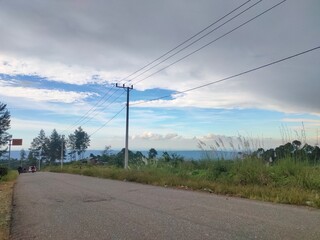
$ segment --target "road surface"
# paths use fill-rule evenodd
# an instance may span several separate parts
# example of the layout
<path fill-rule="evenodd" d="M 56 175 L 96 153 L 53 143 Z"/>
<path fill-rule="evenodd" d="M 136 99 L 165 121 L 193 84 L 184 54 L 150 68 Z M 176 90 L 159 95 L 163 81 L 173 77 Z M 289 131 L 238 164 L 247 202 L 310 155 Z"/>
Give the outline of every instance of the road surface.
<path fill-rule="evenodd" d="M 11 239 L 16 240 L 41 239 L 77 239 L 140 239 L 247 239 L 320 239 L 320 211 L 308 208 L 268 203 L 228 197 L 205 193 L 172 189 L 119 181 L 101 179 L 76 175 L 39 172 L 20 174 L 14 192 L 13 220 L 11 230 Z"/>

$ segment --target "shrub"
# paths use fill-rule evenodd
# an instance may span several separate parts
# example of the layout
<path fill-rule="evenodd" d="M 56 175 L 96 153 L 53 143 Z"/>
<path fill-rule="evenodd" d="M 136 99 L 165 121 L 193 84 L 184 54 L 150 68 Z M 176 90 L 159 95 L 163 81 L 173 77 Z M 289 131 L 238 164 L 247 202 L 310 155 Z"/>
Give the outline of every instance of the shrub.
<path fill-rule="evenodd" d="M 253 158 L 248 158 L 244 160 L 239 160 L 235 162 L 235 165 L 233 169 L 233 176 L 235 183 L 243 185 L 251 184 L 258 185 L 266 185 L 270 182 L 270 178 L 269 173 L 267 167 L 263 161 L 264 160 Z"/>
<path fill-rule="evenodd" d="M 8 168 L 3 166 L 0 166 L 0 179 L 4 176 L 8 174 Z"/>

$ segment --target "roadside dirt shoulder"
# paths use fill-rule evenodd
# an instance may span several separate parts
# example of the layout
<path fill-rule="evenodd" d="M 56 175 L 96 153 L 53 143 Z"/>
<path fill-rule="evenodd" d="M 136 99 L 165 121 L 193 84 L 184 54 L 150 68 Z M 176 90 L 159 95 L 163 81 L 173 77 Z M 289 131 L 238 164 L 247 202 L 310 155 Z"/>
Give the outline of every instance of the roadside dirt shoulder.
<path fill-rule="evenodd" d="M 11 216 L 12 208 L 13 192 L 15 181 L 10 181 L 6 182 L 0 182 L 0 239 L 6 240 L 9 239 L 10 232 Z"/>

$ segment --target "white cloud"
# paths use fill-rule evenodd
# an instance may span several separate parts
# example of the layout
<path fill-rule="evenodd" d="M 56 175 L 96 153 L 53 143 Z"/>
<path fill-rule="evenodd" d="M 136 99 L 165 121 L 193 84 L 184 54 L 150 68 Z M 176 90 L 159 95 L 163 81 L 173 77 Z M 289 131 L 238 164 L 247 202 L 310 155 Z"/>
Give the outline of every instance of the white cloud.
<path fill-rule="evenodd" d="M 303 123 L 307 123 L 308 125 L 319 126 L 320 126 L 320 120 L 316 119 L 300 118 L 286 118 L 282 119 L 283 122 L 292 123 L 299 123 L 299 124 Z"/>
<path fill-rule="evenodd" d="M 4 1 L 0 9 L 0 26 L 3 30 L 0 42 L 0 72 L 11 75 L 23 74 L 40 76 L 49 80 L 81 85 L 89 83 L 111 83 L 124 77 L 167 51 L 239 4 L 228 2 L 206 2 L 202 4 L 165 1 L 161 3 L 134 4 L 129 2 L 110 2 L 96 1 L 92 4 L 69 1 L 41 4 L 36 1 L 16 1 L 11 3 Z M 133 86 L 138 90 L 157 88 L 169 89 L 180 91 L 226 77 L 295 53 L 317 45 L 320 34 L 317 24 L 319 15 L 313 12 L 318 3 L 312 0 L 302 1 L 288 1 L 272 11 L 212 45 L 171 67 Z M 279 65 L 235 80 L 235 84 L 223 83 L 183 95 L 175 96 L 175 100 L 167 101 L 163 100 L 148 104 L 147 106 L 180 107 L 190 106 L 216 108 L 257 108 L 291 112 L 305 112 L 319 114 L 319 95 L 316 90 L 320 88 L 318 63 L 319 55 L 315 52 Z M 245 20 L 275 4 L 276 0 L 263 2 L 251 10 L 247 16 L 234 23 L 228 24 L 207 38 L 200 44 L 192 48 L 189 52 L 226 32 Z M 168 63 L 163 64 L 133 81 L 133 83 L 140 80 L 177 59 L 173 58 Z M 3 24 L 10 22 L 10 28 Z"/>
<path fill-rule="evenodd" d="M 317 92 L 320 82 L 313 81 L 313 79 L 308 79 L 302 82 L 290 83 L 293 79 L 291 76 L 284 79 L 278 76 L 274 76 L 272 72 L 269 72 L 270 76 L 276 79 L 277 83 L 269 83 L 264 80 L 264 73 L 262 72 L 244 77 L 236 78 L 231 81 L 216 84 L 185 93 L 176 93 L 171 95 L 172 99 L 168 100 L 164 98 L 152 101 L 138 101 L 130 103 L 135 107 L 150 107 L 159 108 L 186 107 L 230 109 L 242 109 L 246 108 L 271 110 L 288 113 L 308 113 L 316 115 L 320 115 L 320 110 L 318 104 L 318 96 Z M 182 85 L 179 81 L 170 85 L 175 87 L 179 91 L 183 91 L 198 86 L 212 82 L 222 78 L 217 78 L 211 77 L 211 80 L 207 78 L 195 81 L 191 79 L 186 78 Z M 155 99 L 163 96 L 155 96 Z M 189 84 L 188 88 L 183 85 Z M 302 73 L 296 73 L 297 76 Z M 297 87 L 292 86 L 294 83 Z M 169 85 L 168 80 L 166 84 Z"/>
<path fill-rule="evenodd" d="M 53 81 L 66 83 L 70 84 L 81 85 L 92 83 L 98 83 L 103 84 L 108 82 L 112 83 L 116 81 L 120 73 L 115 71 L 111 72 L 104 71 L 98 70 L 92 67 L 87 67 L 74 64 L 73 65 L 67 64 L 60 62 L 51 61 L 47 61 L 43 59 L 15 56 L 17 57 L 10 56 L 3 53 L 0 57 L 0 61 L 1 73 L 13 76 L 18 75 L 36 76 L 47 79 L 49 81 Z"/>
<path fill-rule="evenodd" d="M 0 86 L 2 90 L 0 93 L 0 95 L 7 97 L 12 97 L 26 99 L 31 100 L 37 102 L 50 102 L 69 103 L 80 102 L 94 94 L 86 92 L 79 92 L 59 90 L 43 89 L 34 88 L 28 87 L 15 86 L 9 81 L 0 80 Z"/>
<path fill-rule="evenodd" d="M 137 139 L 150 140 L 169 140 L 177 138 L 179 138 L 178 134 L 174 133 L 170 133 L 163 135 L 164 134 L 160 134 L 149 132 L 143 132 L 142 134 L 138 135 L 133 135 L 132 138 L 133 140 Z"/>
<path fill-rule="evenodd" d="M 196 1 L 153 1 L 55 1 L 16 0 L 0 2 L 0 74 L 17 75 L 37 76 L 46 79 L 48 83 L 57 82 L 80 85 L 85 89 L 86 84 L 94 83 L 101 84 L 112 83 L 125 77 L 191 36 L 226 13 L 240 5 L 239 1 L 204 1 L 200 4 Z M 137 84 L 136 82 L 219 36 L 250 17 L 263 11 L 279 1 L 271 0 L 262 2 L 256 7 L 251 9 L 249 14 L 225 26 L 194 47 L 145 74 L 133 80 L 134 88 L 138 90 L 153 89 L 168 89 L 174 91 L 181 91 L 224 78 L 270 62 L 318 45 L 320 36 L 318 6 L 318 0 L 296 0 L 288 1 L 258 19 L 169 68 Z M 290 113 L 307 113 L 319 116 L 319 94 L 320 84 L 319 51 L 315 51 L 283 63 L 228 81 L 183 94 L 173 94 L 173 100 L 164 99 L 132 106 L 131 112 L 140 107 L 161 108 L 209 108 L 230 109 L 237 108 L 264 109 Z M 61 114 L 82 116 L 91 106 L 88 100 L 93 97 L 90 92 L 84 92 L 53 90 L 49 87 L 34 88 L 26 83 L 22 86 L 5 85 L 2 81 L 0 93 L 5 99 L 13 107 L 19 105 L 28 109 L 34 106 L 42 110 L 47 110 Z M 152 133 L 150 138 L 165 138 L 165 132 L 178 132 L 174 125 L 177 121 L 178 115 L 171 116 L 142 112 L 133 119 L 132 126 L 136 127 L 134 134 L 138 136 L 145 131 Z M 159 122 L 165 118 L 172 121 L 155 128 L 146 122 Z M 102 121 L 106 119 L 100 111 L 97 120 Z M 154 98 L 161 97 L 153 90 Z M 190 136 L 198 132 L 190 130 Z M 66 103 L 72 103 L 69 108 Z"/>

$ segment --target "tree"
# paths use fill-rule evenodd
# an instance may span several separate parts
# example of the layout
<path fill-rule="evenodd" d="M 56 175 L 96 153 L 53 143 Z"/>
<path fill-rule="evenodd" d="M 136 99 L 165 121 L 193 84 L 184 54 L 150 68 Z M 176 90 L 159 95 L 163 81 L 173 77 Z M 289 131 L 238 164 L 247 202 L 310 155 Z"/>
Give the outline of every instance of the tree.
<path fill-rule="evenodd" d="M 301 145 L 301 141 L 297 140 L 294 140 L 292 143 L 292 145 L 295 151 L 300 149 Z"/>
<path fill-rule="evenodd" d="M 181 156 L 175 153 L 169 154 L 169 153 L 165 151 L 164 153 L 163 151 L 162 157 L 159 159 L 162 161 L 170 163 L 175 167 L 180 163 L 184 161 L 184 158 Z"/>
<path fill-rule="evenodd" d="M 106 145 L 104 150 L 102 151 L 102 155 L 104 155 L 109 156 L 111 153 L 111 146 L 110 145 Z"/>
<path fill-rule="evenodd" d="M 311 154 L 311 157 L 314 162 L 320 162 L 320 148 L 317 146 L 315 146 Z"/>
<path fill-rule="evenodd" d="M 151 148 L 148 153 L 148 157 L 149 159 L 153 159 L 156 158 L 157 154 L 158 154 L 156 150 L 153 148 Z"/>
<path fill-rule="evenodd" d="M 30 151 L 29 151 L 27 159 L 28 160 L 28 164 L 31 165 L 36 165 L 37 161 L 36 157 L 34 156 L 34 152 Z"/>
<path fill-rule="evenodd" d="M 274 161 L 276 157 L 278 157 L 277 149 L 275 150 L 271 148 L 272 149 L 269 149 L 263 152 L 262 157 L 263 160 L 267 162 L 269 162 L 269 163 Z"/>
<path fill-rule="evenodd" d="M 21 149 L 20 152 L 20 160 L 23 161 L 24 161 L 26 157 L 26 153 L 24 149 Z"/>
<path fill-rule="evenodd" d="M 26 153 L 24 149 L 21 149 L 20 152 L 20 166 L 22 166 L 22 162 L 26 159 Z"/>
<path fill-rule="evenodd" d="M 71 160 L 75 161 L 76 159 L 76 138 L 74 134 L 71 134 L 68 136 L 67 145 L 69 149 L 70 150 L 68 154 L 70 155 L 71 159 Z"/>
<path fill-rule="evenodd" d="M 294 150 L 294 146 L 290 143 L 289 142 L 284 145 L 281 145 L 275 149 L 276 156 L 278 159 L 282 159 L 288 157 L 292 157 L 293 154 L 295 149 Z"/>
<path fill-rule="evenodd" d="M 1 148 L 7 144 L 10 137 L 9 133 L 7 132 L 10 128 L 10 114 L 8 110 L 6 108 L 7 105 L 0 102 L 0 156 L 0 158 L 2 154 L 6 152 L 7 148 L 3 150 L 1 150 Z"/>
<path fill-rule="evenodd" d="M 144 161 L 145 157 L 142 152 L 138 151 L 135 153 L 133 153 L 133 157 L 129 159 L 129 163 L 139 165 L 144 165 L 145 163 Z"/>
<path fill-rule="evenodd" d="M 37 158 L 41 163 L 44 161 L 48 161 L 49 159 L 49 146 L 50 140 L 47 138 L 43 129 L 41 129 L 38 136 L 36 138 L 35 137 L 31 143 L 31 147 L 28 149 L 33 153 L 33 157 Z"/>
<path fill-rule="evenodd" d="M 118 167 L 124 167 L 125 150 L 125 148 L 121 148 L 123 149 L 115 155 L 115 156 L 110 159 L 109 163 L 112 165 L 114 165 Z M 128 150 L 129 159 L 129 163 L 132 163 L 132 159 L 134 158 L 134 153 L 132 151 Z"/>
<path fill-rule="evenodd" d="M 88 134 L 80 127 L 74 131 L 74 134 L 69 135 L 69 146 L 71 146 L 71 151 L 76 151 L 78 155 L 81 158 L 83 158 L 83 155 L 86 150 L 90 145 L 90 138 Z"/>
<path fill-rule="evenodd" d="M 63 144 L 63 140 L 62 138 L 55 129 L 54 129 L 51 134 L 49 140 L 48 149 L 49 159 L 50 163 L 54 163 L 56 160 L 60 160 L 61 158 L 61 147 L 63 147 L 63 159 L 65 155 L 65 144 Z"/>

